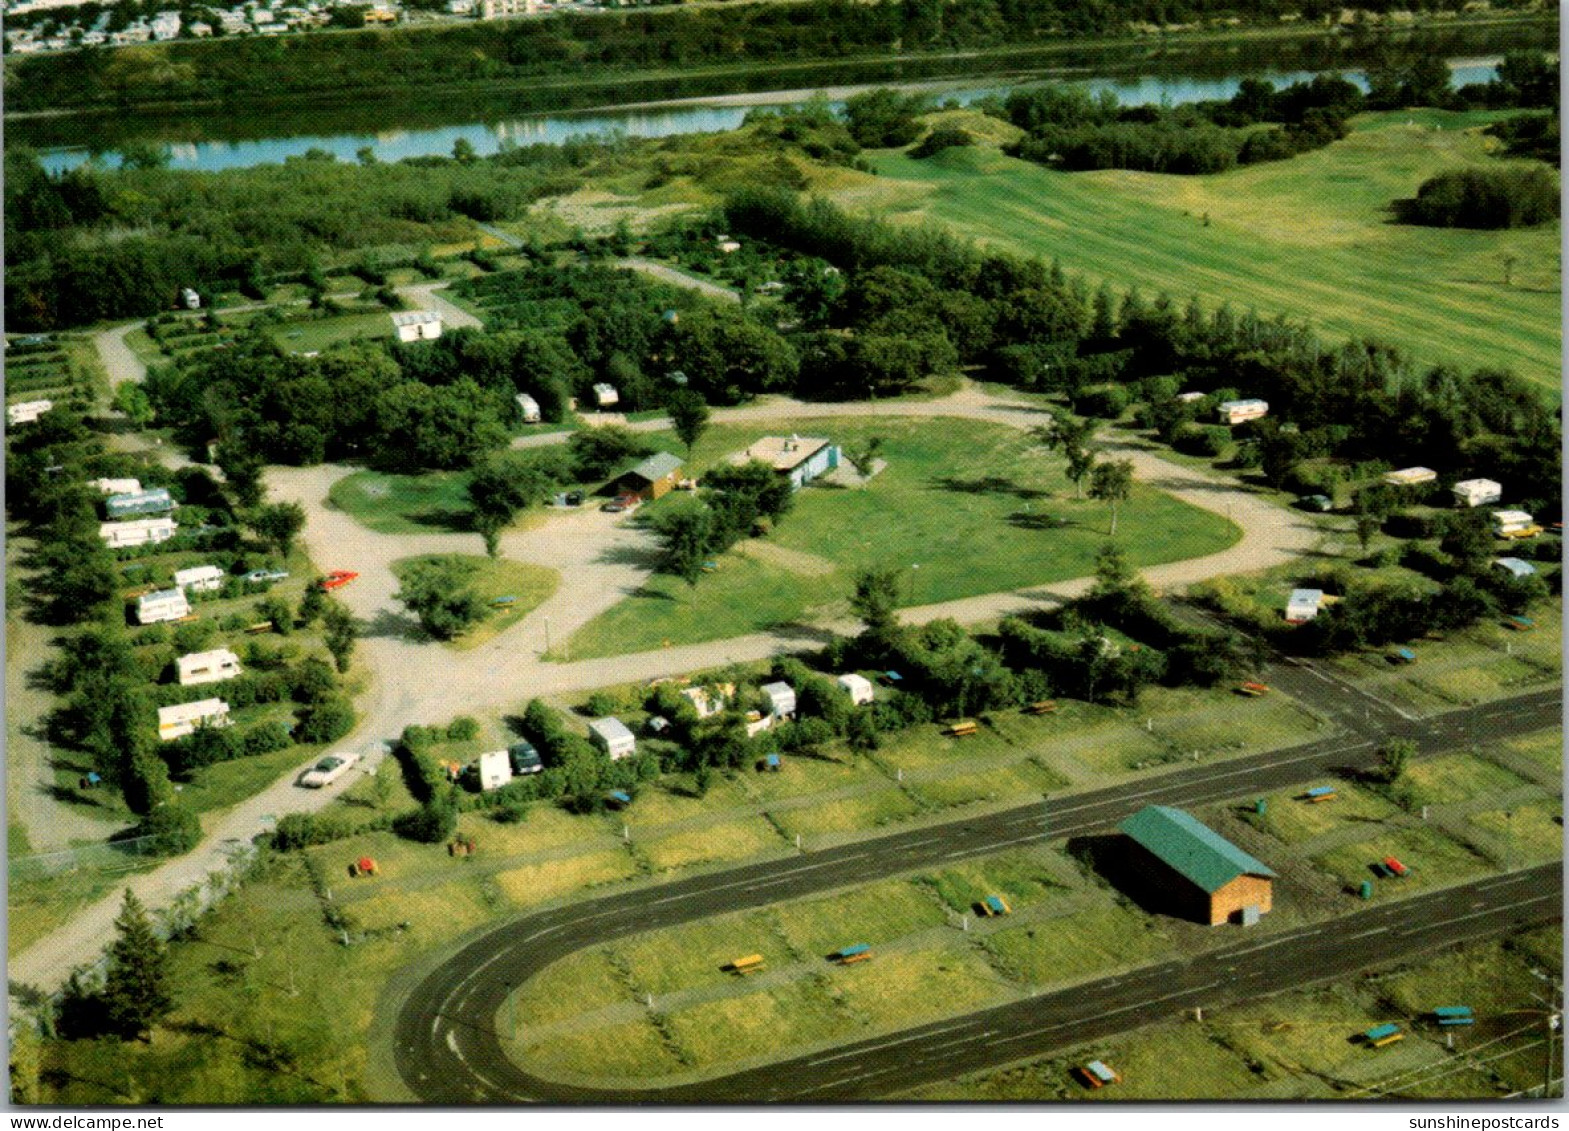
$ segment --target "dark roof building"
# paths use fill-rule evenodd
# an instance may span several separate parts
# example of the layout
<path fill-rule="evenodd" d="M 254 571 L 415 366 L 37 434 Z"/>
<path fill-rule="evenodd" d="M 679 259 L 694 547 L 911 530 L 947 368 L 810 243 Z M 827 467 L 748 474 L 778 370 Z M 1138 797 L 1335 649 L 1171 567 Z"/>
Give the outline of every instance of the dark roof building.
<path fill-rule="evenodd" d="M 677 482 L 684 464 L 680 458 L 668 452 L 657 452 L 642 461 L 616 479 L 616 489 L 621 493 L 632 494 L 646 500 L 657 499 L 672 490 Z"/>
<path fill-rule="evenodd" d="M 1270 911 L 1272 903 L 1272 880 L 1277 876 L 1270 868 L 1184 811 L 1162 806 L 1148 806 L 1123 821 L 1119 828 L 1131 841 L 1132 862 L 1137 872 L 1170 901 L 1180 914 L 1214 925 L 1251 910 L 1258 914 Z"/>

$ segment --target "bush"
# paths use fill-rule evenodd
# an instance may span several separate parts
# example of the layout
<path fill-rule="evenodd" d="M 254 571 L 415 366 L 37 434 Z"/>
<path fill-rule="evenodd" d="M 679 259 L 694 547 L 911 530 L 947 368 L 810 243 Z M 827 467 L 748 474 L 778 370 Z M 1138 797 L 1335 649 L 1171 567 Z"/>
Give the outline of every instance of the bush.
<path fill-rule="evenodd" d="M 1227 429 L 1221 426 L 1187 425 L 1178 430 L 1173 441 L 1173 447 L 1178 451 L 1186 454 L 1210 458 L 1218 457 L 1226 451 L 1231 442 L 1231 435 Z"/>
<path fill-rule="evenodd" d="M 456 831 L 458 816 L 458 807 L 450 794 L 443 793 L 438 795 L 426 804 L 395 819 L 392 827 L 395 834 L 405 839 L 431 844 L 441 843 L 451 837 Z"/>
<path fill-rule="evenodd" d="M 1125 388 L 1114 385 L 1085 390 L 1073 399 L 1072 407 L 1074 412 L 1080 415 L 1116 420 L 1126 411 L 1130 399 Z"/>
<path fill-rule="evenodd" d="M 1528 168 L 1486 168 L 1455 170 L 1442 173 L 1422 183 L 1415 198 L 1393 202 L 1393 209 L 1400 222 L 1429 226 L 1489 229 L 1523 227 L 1547 222 L 1560 216 L 1559 178 L 1549 169 L 1539 166 Z"/>
<path fill-rule="evenodd" d="M 303 743 L 325 743 L 334 741 L 349 732 L 355 723 L 355 715 L 351 702 L 343 695 L 334 695 L 318 702 L 302 706 L 297 714 L 296 738 Z"/>
<path fill-rule="evenodd" d="M 453 720 L 446 728 L 446 738 L 453 741 L 467 741 L 477 738 L 479 733 L 479 724 L 474 718 L 462 716 Z"/>
<path fill-rule="evenodd" d="M 156 808 L 137 826 L 135 836 L 152 838 L 151 849 L 156 855 L 167 856 L 182 855 L 191 851 L 201 842 L 201 827 L 198 814 L 180 802 L 168 802 Z"/>

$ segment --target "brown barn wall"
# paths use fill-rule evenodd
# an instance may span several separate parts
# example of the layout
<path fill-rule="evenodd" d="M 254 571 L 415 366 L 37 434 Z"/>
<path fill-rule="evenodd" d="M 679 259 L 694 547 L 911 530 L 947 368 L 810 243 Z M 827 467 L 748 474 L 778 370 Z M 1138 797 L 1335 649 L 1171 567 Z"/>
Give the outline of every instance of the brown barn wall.
<path fill-rule="evenodd" d="M 1129 854 L 1128 861 L 1133 871 L 1152 891 L 1158 894 L 1162 903 L 1171 914 L 1202 923 L 1210 921 L 1210 904 L 1208 895 L 1200 888 L 1135 841 L 1128 837 Z"/>
<path fill-rule="evenodd" d="M 1225 922 L 1244 907 L 1257 905 L 1261 913 L 1268 913 L 1272 907 L 1272 881 L 1268 878 L 1244 875 L 1223 886 L 1211 895 L 1209 921 L 1213 924 Z"/>

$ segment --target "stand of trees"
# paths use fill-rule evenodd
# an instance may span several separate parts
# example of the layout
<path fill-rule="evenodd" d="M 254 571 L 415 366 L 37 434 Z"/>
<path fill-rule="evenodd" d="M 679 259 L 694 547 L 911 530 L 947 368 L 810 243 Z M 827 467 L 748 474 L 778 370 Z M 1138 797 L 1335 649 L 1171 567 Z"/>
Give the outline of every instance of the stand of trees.
<path fill-rule="evenodd" d="M 1494 229 L 1532 226 L 1557 219 L 1560 214 L 1560 188 L 1558 176 L 1548 169 L 1539 166 L 1523 168 L 1508 167 L 1458 170 L 1442 173 L 1423 182 L 1414 198 L 1394 202 L 1396 218 L 1404 223 L 1438 227 Z"/>

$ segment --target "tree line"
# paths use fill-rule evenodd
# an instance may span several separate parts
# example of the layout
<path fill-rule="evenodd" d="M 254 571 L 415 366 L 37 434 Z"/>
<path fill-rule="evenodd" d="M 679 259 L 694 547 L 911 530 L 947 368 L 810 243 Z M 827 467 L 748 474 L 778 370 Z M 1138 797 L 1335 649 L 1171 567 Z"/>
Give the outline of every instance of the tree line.
<path fill-rule="evenodd" d="M 15 58 L 14 112 L 205 101 L 268 103 L 289 97 L 369 91 L 426 91 L 562 74 L 687 68 L 713 63 L 818 62 L 882 53 L 914 54 L 1018 45 L 1126 32 L 1130 24 L 1190 25 L 1222 19 L 1273 20 L 1286 11 L 1316 23 L 1340 11 L 1326 0 L 1287 4 L 1279 0 L 1134 0 L 1113 7 L 1090 0 L 897 0 L 870 6 L 842 0 L 813 0 L 788 7 L 761 6 L 732 10 L 626 10 L 608 13 L 564 13 L 536 19 L 434 27 L 368 30 L 328 36 L 249 37 L 143 45 L 131 50 L 94 49 Z M 1397 0 L 1369 0 L 1362 9 L 1377 12 L 1398 9 Z M 1458 12 L 1463 0 L 1442 0 L 1429 8 Z"/>

